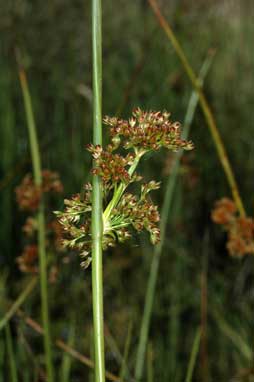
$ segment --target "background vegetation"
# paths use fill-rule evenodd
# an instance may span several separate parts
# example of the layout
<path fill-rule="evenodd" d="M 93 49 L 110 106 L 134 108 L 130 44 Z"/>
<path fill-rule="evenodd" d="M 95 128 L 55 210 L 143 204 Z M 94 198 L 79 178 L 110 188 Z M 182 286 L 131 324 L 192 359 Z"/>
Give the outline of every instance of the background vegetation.
<path fill-rule="evenodd" d="M 226 238 L 222 230 L 211 222 L 211 210 L 216 199 L 231 195 L 202 112 L 198 107 L 191 128 L 190 138 L 195 142 L 195 151 L 186 154 L 182 160 L 167 227 L 153 311 L 144 380 L 184 382 L 195 336 L 201 326 L 200 348 L 192 381 L 252 381 L 254 337 L 254 257 L 235 259 L 229 256 L 226 249 Z M 0 118 L 1 138 L 0 185 L 1 237 L 0 256 L 1 271 L 0 282 L 0 311 L 2 317 L 30 280 L 30 276 L 20 272 L 16 260 L 22 251 L 25 241 L 21 228 L 26 216 L 18 210 L 14 191 L 26 173 L 32 170 L 24 108 L 19 80 L 16 55 L 17 49 L 21 52 L 29 83 L 42 156 L 43 167 L 59 173 L 64 186 L 64 193 L 57 198 L 54 209 L 63 209 L 63 198 L 79 191 L 83 182 L 90 179 L 90 158 L 84 147 L 92 140 L 91 44 L 91 4 L 88 0 L 64 1 L 25 1 L 14 0 L 0 3 Z M 160 1 L 162 13 L 170 22 L 193 68 L 198 73 L 210 49 L 215 50 L 215 55 L 204 84 L 204 90 L 213 111 L 233 168 L 248 215 L 253 216 L 253 175 L 254 171 L 253 108 L 253 25 L 254 7 L 252 1 L 229 0 L 217 1 L 166 1 Z M 129 116 L 133 107 L 170 111 L 174 120 L 184 120 L 192 88 L 169 41 L 160 27 L 146 1 L 105 1 L 103 3 L 103 114 Z M 148 239 L 145 235 L 136 238 L 128 245 L 118 247 L 104 254 L 104 279 L 106 366 L 115 376 L 119 374 L 127 336 L 130 341 L 128 367 L 131 376 L 135 364 L 148 275 L 153 253 Z M 68 264 L 61 264 L 56 282 L 50 285 L 49 303 L 53 338 L 62 340 L 92 359 L 92 341 L 91 270 L 81 271 L 78 256 L 73 256 Z M 42 381 L 45 368 L 41 336 L 28 325 L 19 310 L 11 319 L 9 330 L 0 332 L 0 381 L 15 381 L 12 371 L 16 369 L 18 381 Z M 54 362 L 57 367 L 59 381 L 87 381 L 93 379 L 92 370 L 57 347 L 54 350 Z M 170 174 L 171 160 L 161 151 L 153 160 L 142 164 L 144 173 L 158 181 L 162 179 L 162 187 L 156 202 L 162 206 L 167 179 Z M 26 316 L 40 322 L 39 289 L 37 285 L 21 307 Z"/>

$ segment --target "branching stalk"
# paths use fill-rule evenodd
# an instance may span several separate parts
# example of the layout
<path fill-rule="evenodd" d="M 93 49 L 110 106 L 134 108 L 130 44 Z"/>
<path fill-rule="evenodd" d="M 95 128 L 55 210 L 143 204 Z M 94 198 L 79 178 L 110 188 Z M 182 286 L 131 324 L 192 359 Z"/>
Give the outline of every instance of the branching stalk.
<path fill-rule="evenodd" d="M 116 207 L 116 206 L 120 200 L 126 188 L 126 185 L 122 182 L 118 187 L 114 193 L 113 197 L 112 198 L 105 210 L 103 214 L 104 227 L 105 226 L 106 226 L 111 213 L 112 209 Z M 140 160 L 144 153 L 144 152 L 140 151 L 142 152 L 138 153 L 137 154 L 132 165 L 130 167 L 128 171 L 129 175 L 132 176 L 139 163 Z"/>

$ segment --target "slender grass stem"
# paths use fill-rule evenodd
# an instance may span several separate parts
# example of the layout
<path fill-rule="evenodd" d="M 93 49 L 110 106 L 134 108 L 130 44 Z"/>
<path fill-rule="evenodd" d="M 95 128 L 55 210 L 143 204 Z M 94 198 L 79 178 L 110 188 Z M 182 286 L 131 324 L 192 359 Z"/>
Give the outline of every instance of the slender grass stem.
<path fill-rule="evenodd" d="M 0 321 L 0 331 L 6 325 L 16 312 L 21 305 L 23 304 L 26 299 L 34 289 L 37 283 L 39 277 L 35 276 L 29 282 L 25 288 L 9 309 L 4 316 Z"/>
<path fill-rule="evenodd" d="M 213 307 L 210 311 L 218 326 L 222 333 L 228 338 L 245 358 L 246 360 L 251 361 L 252 359 L 252 350 L 250 346 L 249 345 L 234 328 L 230 326 L 219 312 L 214 308 Z"/>
<path fill-rule="evenodd" d="M 105 376 L 104 343 L 104 335 L 103 330 L 104 326 L 103 311 L 103 273 L 102 250 L 102 231 L 103 227 L 102 214 L 102 195 L 101 182 L 98 176 L 93 176 L 92 213 L 92 286 L 93 308 L 94 336 L 95 377 L 95 382 L 105 382 Z M 101 0 L 92 0 L 92 36 L 93 70 L 93 141 L 95 145 L 102 145 L 102 55 L 101 10 Z"/>
<path fill-rule="evenodd" d="M 38 236 L 39 258 L 40 281 L 41 301 L 41 308 L 43 325 L 45 333 L 44 340 L 44 346 L 46 361 L 47 374 L 48 382 L 54 382 L 54 375 L 52 358 L 50 328 L 48 301 L 47 278 L 47 263 L 46 254 L 45 231 L 45 225 L 44 206 L 43 199 L 41 199 L 37 218 L 38 224 Z M 40 187 L 42 183 L 41 162 L 38 142 L 36 128 L 29 89 L 25 72 L 23 69 L 19 69 L 19 74 L 23 97 L 27 121 L 28 132 L 29 136 L 33 170 L 35 184 Z"/>
<path fill-rule="evenodd" d="M 199 328 L 196 333 L 193 344 L 190 357 L 189 362 L 187 369 L 187 372 L 185 382 L 190 382 L 192 381 L 193 373 L 199 349 L 201 335 L 201 331 L 200 328 Z"/>
<path fill-rule="evenodd" d="M 162 210 L 160 226 L 161 234 L 161 241 L 155 248 L 152 261 L 151 263 L 145 298 L 144 310 L 141 323 L 141 327 L 138 346 L 135 369 L 135 378 L 138 382 L 142 377 L 143 373 L 148 336 L 151 318 L 156 286 L 161 255 L 165 239 L 166 226 L 169 213 L 171 207 L 172 199 L 177 177 L 180 160 L 183 152 L 179 152 L 176 157 L 172 172 L 168 180 Z M 194 116 L 198 101 L 198 94 L 193 90 L 188 106 L 184 123 L 183 138 L 187 139 L 189 134 L 189 130 Z M 207 73 L 212 61 L 212 57 L 209 55 L 202 66 L 200 73 L 199 82 L 202 82 Z"/>
<path fill-rule="evenodd" d="M 14 353 L 12 339 L 9 323 L 7 323 L 7 325 L 5 327 L 6 338 L 7 350 L 7 354 L 9 362 L 10 370 L 10 382 L 18 382 L 18 377 L 17 370 Z"/>
<path fill-rule="evenodd" d="M 128 359 L 129 355 L 131 340 L 132 336 L 132 332 L 133 324 L 131 320 L 128 326 L 128 328 L 127 335 L 125 343 L 123 358 L 122 360 L 120 372 L 119 374 L 121 382 L 123 382 L 125 378 L 125 375 L 130 376 L 129 370 L 127 364 Z"/>
<path fill-rule="evenodd" d="M 154 380 L 154 373 L 153 356 L 153 351 L 152 344 L 150 343 L 148 344 L 147 359 L 147 382 L 153 382 Z"/>
<path fill-rule="evenodd" d="M 69 382 L 71 378 L 70 376 L 71 372 L 71 369 L 72 359 L 68 353 L 66 352 L 64 352 L 62 359 L 61 370 L 61 374 L 60 372 L 62 382 Z M 75 339 L 75 332 L 76 330 L 75 321 L 76 320 L 72 319 L 70 325 L 70 329 L 69 333 L 67 346 L 72 347 L 73 347 Z"/>
<path fill-rule="evenodd" d="M 199 102 L 205 117 L 213 139 L 219 158 L 227 179 L 234 200 L 241 216 L 245 216 L 246 214 L 235 177 L 230 163 L 221 137 L 217 127 L 215 119 L 208 102 L 203 92 L 197 77 L 192 68 L 183 50 L 172 29 L 169 24 L 161 13 L 156 0 L 148 0 L 149 3 L 153 11 L 157 18 L 160 25 L 164 31 L 171 42 L 182 64 L 184 69 L 190 80 L 199 97 Z"/>

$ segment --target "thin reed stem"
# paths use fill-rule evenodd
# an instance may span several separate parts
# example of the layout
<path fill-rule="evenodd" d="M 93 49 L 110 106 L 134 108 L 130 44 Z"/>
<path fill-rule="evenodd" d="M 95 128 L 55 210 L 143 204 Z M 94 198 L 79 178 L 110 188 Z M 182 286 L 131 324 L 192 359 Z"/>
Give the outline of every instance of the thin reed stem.
<path fill-rule="evenodd" d="M 199 349 L 201 335 L 201 331 L 200 328 L 199 328 L 196 333 L 193 344 L 190 357 L 189 362 L 187 369 L 187 372 L 185 382 L 191 382 L 192 380 L 194 369 L 198 353 Z"/>
<path fill-rule="evenodd" d="M 160 25 L 164 31 L 171 42 L 182 64 L 184 69 L 190 80 L 199 97 L 199 102 L 205 117 L 213 139 L 219 158 L 227 179 L 234 200 L 241 216 L 245 216 L 246 214 L 242 200 L 239 191 L 238 186 L 221 137 L 216 124 L 214 116 L 212 112 L 205 96 L 203 92 L 197 77 L 192 68 L 183 50 L 172 29 L 169 24 L 161 13 L 156 0 L 148 0 L 149 3 L 153 11 L 157 18 Z"/>
<path fill-rule="evenodd" d="M 14 353 L 13 346 L 12 337 L 9 324 L 8 322 L 7 325 L 5 327 L 7 350 L 7 355 L 9 363 L 10 371 L 10 382 L 18 382 L 18 377 L 17 370 Z"/>
<path fill-rule="evenodd" d="M 37 216 L 38 226 L 38 237 L 39 259 L 40 282 L 41 300 L 41 309 L 43 325 L 45 333 L 44 340 L 44 346 L 46 361 L 46 365 L 48 382 L 54 382 L 54 374 L 52 358 L 50 329 L 49 314 L 48 301 L 47 278 L 47 263 L 46 254 L 45 231 L 45 220 L 43 199 L 41 199 Z M 37 136 L 36 128 L 29 89 L 25 72 L 23 69 L 19 69 L 19 74 L 25 108 L 30 145 L 33 169 L 34 181 L 37 186 L 40 187 L 42 183 L 41 161 Z"/>
<path fill-rule="evenodd" d="M 235 329 L 228 324 L 224 318 L 215 308 L 211 308 L 210 311 L 218 326 L 221 331 L 226 337 L 230 339 L 230 340 L 246 359 L 246 360 L 251 361 L 252 359 L 252 350 L 250 346 L 249 345 Z"/>
<path fill-rule="evenodd" d="M 15 301 L 11 306 L 4 316 L 0 321 L 0 329 L 1 331 L 3 327 L 8 324 L 9 321 L 13 316 L 26 299 L 34 289 L 37 283 L 38 279 L 38 277 L 34 275 L 25 288 L 18 297 Z"/>
<path fill-rule="evenodd" d="M 119 375 L 120 380 L 123 382 L 125 378 L 125 375 L 130 376 L 129 370 L 127 364 L 128 359 L 129 355 L 131 341 L 132 335 L 132 331 L 133 325 L 132 321 L 130 321 L 128 327 L 127 335 L 125 343 L 124 352 Z"/>
<path fill-rule="evenodd" d="M 102 239 L 103 222 L 102 219 L 102 197 L 101 182 L 99 176 L 93 176 L 93 183 L 92 206 L 92 286 L 93 308 L 94 338 L 95 375 L 95 382 L 105 382 L 104 340 L 104 334 L 103 330 L 104 326 L 103 313 L 103 282 Z M 102 39 L 101 26 L 102 22 L 101 9 L 101 0 L 92 0 L 92 33 L 93 67 L 93 141 L 94 145 L 102 145 Z"/>
<path fill-rule="evenodd" d="M 161 235 L 161 241 L 155 248 L 151 264 L 150 269 L 146 292 L 144 308 L 141 325 L 135 368 L 135 378 L 138 382 L 142 378 L 149 331 L 152 312 L 153 302 L 154 302 L 156 286 L 161 255 L 165 239 L 166 226 L 170 210 L 177 177 L 179 165 L 182 154 L 182 152 L 179 152 L 176 157 L 172 171 L 172 172 L 168 179 L 164 201 L 162 208 L 160 227 Z M 189 130 L 194 116 L 198 101 L 197 93 L 194 90 L 191 96 L 187 110 L 184 123 L 183 138 L 187 139 L 189 134 Z M 202 66 L 199 79 L 201 84 L 207 73 L 212 61 L 212 56 L 209 55 Z"/>

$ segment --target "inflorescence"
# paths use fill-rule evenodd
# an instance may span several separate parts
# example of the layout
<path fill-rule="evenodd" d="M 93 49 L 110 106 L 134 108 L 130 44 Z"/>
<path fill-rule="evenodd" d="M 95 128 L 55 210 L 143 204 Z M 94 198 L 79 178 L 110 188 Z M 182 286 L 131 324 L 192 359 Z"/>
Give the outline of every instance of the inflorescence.
<path fill-rule="evenodd" d="M 148 231 L 152 243 L 157 244 L 160 238 L 160 232 L 158 227 L 159 217 L 158 207 L 151 201 L 150 192 L 159 188 L 160 183 L 153 181 L 139 185 L 142 178 L 136 171 L 139 161 L 145 154 L 165 148 L 174 152 L 181 149 L 193 150 L 193 142 L 181 139 L 181 128 L 179 122 L 173 122 L 169 119 L 170 114 L 166 112 L 143 111 L 138 108 L 132 112 L 132 116 L 128 121 L 115 117 L 104 117 L 103 123 L 110 127 L 110 142 L 105 149 L 98 145 L 89 144 L 87 148 L 92 155 L 93 161 L 92 175 L 97 175 L 101 177 L 102 182 L 104 211 L 103 216 L 103 236 L 102 241 L 103 249 L 115 246 L 117 242 L 123 242 L 130 238 L 133 231 L 140 232 L 144 230 Z M 81 266 L 87 267 L 91 260 L 91 221 L 92 203 L 91 199 L 92 187 L 89 183 L 84 186 L 83 192 L 75 195 L 70 199 L 65 199 L 65 210 L 61 212 L 57 211 L 56 213 L 65 233 L 63 241 L 64 246 L 72 249 L 76 249 L 80 252 L 82 260 Z M 125 190 L 133 183 L 138 183 L 139 192 L 131 193 Z"/>
<path fill-rule="evenodd" d="M 38 227 L 37 220 L 37 215 L 41 201 L 44 200 L 44 210 L 46 222 L 46 245 L 48 253 L 58 253 L 63 251 L 62 240 L 62 227 L 52 213 L 49 213 L 54 203 L 54 197 L 55 195 L 63 192 L 63 187 L 58 173 L 47 170 L 42 170 L 42 184 L 39 188 L 35 183 L 32 174 L 26 174 L 20 185 L 15 189 L 17 202 L 20 210 L 29 213 L 22 228 L 24 235 L 24 245 L 22 253 L 17 258 L 17 262 L 20 272 L 37 274 L 39 270 L 38 257 L 37 232 Z M 58 269 L 56 256 L 49 256 L 49 281 L 55 282 Z"/>
<path fill-rule="evenodd" d="M 212 212 L 212 219 L 216 224 L 220 224 L 224 229 L 227 233 L 227 248 L 231 256 L 241 257 L 247 254 L 254 254 L 254 220 L 249 217 L 244 217 L 238 216 L 236 205 L 231 199 L 223 198 L 216 202 L 214 208 Z"/>

